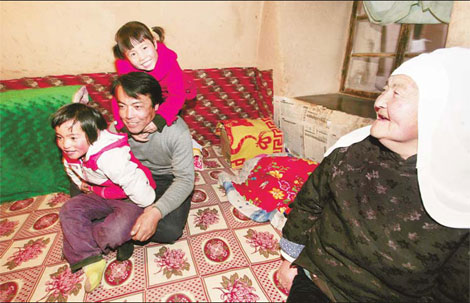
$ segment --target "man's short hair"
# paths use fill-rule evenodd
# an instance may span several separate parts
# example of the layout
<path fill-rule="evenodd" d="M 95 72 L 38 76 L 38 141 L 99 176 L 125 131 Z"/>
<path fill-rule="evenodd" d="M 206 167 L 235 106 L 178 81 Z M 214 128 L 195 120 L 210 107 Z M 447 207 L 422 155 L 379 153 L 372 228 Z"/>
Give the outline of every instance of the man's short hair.
<path fill-rule="evenodd" d="M 150 97 L 153 106 L 163 103 L 162 91 L 159 82 L 152 76 L 144 72 L 131 72 L 126 74 L 121 75 L 112 83 L 111 91 L 114 97 L 116 97 L 116 91 L 118 86 L 121 86 L 127 95 L 134 98 L 138 98 L 138 95 L 145 95 Z"/>

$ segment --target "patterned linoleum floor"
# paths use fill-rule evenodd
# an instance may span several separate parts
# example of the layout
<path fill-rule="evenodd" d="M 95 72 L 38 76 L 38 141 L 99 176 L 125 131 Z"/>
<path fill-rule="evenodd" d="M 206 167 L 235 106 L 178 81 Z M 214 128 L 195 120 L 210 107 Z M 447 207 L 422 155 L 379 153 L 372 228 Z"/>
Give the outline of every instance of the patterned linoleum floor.
<path fill-rule="evenodd" d="M 217 175 L 223 171 L 233 172 L 223 159 L 217 145 L 203 150 L 205 170 L 196 172 L 196 187 L 187 224 L 182 237 L 173 245 L 152 243 L 142 246 L 137 246 L 131 259 L 123 262 L 115 261 L 115 251 L 106 256 L 107 265 L 101 286 L 91 293 L 85 293 L 83 285 L 85 280 L 82 270 L 72 275 L 67 262 L 62 258 L 62 237 L 58 215 L 59 210 L 69 197 L 63 193 L 56 193 L 0 205 L 0 302 L 219 302 L 281 302 L 286 300 L 286 294 L 277 284 L 276 271 L 280 263 L 279 245 L 280 233 L 268 223 L 256 223 L 237 212 L 227 200 L 224 190 L 217 185 Z"/>

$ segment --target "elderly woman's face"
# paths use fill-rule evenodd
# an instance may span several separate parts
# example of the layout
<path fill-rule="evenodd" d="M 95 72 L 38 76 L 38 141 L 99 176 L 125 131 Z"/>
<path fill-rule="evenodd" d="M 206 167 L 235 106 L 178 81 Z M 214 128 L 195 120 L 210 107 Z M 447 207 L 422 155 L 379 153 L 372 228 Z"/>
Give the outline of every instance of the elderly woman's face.
<path fill-rule="evenodd" d="M 405 75 L 394 75 L 389 78 L 388 83 L 381 94 L 375 102 L 374 107 L 377 114 L 377 118 L 372 125 L 371 134 L 382 142 L 384 140 L 396 143 L 416 143 L 418 136 L 418 127 L 417 118 L 419 94 L 417 85 L 411 78 Z"/>

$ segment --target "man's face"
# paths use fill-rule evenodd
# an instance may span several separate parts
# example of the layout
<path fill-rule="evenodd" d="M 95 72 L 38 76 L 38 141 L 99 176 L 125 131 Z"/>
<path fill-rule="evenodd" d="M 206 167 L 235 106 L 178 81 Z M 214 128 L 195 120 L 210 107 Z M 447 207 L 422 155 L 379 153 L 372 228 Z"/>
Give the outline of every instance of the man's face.
<path fill-rule="evenodd" d="M 409 77 L 405 75 L 394 75 L 389 78 L 388 83 L 385 87 L 383 93 L 375 100 L 374 108 L 377 114 L 377 118 L 372 125 L 371 131 L 371 135 L 375 137 L 381 141 L 386 140 L 398 143 L 405 143 L 416 142 L 418 135 L 418 123 L 417 119 L 419 95 L 418 88 L 415 82 Z"/>
<path fill-rule="evenodd" d="M 152 106 L 152 102 L 149 96 L 145 95 L 139 95 L 135 98 L 127 95 L 123 89 L 122 86 L 118 86 L 116 90 L 116 98 L 118 103 L 119 109 L 119 115 L 124 124 L 131 134 L 137 134 L 141 133 L 144 128 L 152 121 L 155 116 L 155 112 L 158 108 L 158 105 Z"/>

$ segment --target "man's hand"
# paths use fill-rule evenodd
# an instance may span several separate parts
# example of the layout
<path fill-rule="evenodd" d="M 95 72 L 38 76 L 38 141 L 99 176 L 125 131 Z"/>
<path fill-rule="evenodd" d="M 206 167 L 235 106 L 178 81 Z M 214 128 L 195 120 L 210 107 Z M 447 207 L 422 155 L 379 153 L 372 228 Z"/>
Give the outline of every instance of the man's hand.
<path fill-rule="evenodd" d="M 158 223 L 162 217 L 160 210 L 152 205 L 147 207 L 146 207 L 144 211 L 138 218 L 132 229 L 131 234 L 133 240 L 140 241 L 142 242 L 147 240 L 155 234 L 157 227 Z"/>
<path fill-rule="evenodd" d="M 278 280 L 281 286 L 290 291 L 294 277 L 297 275 L 297 267 L 291 267 L 292 263 L 286 260 L 283 260 L 278 270 Z"/>
<path fill-rule="evenodd" d="M 153 133 L 157 131 L 157 129 L 156 125 L 152 122 L 151 122 L 138 134 L 131 134 L 132 137 L 137 141 L 142 142 L 146 142 L 149 140 L 148 137 L 150 133 Z"/>

